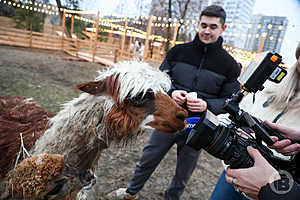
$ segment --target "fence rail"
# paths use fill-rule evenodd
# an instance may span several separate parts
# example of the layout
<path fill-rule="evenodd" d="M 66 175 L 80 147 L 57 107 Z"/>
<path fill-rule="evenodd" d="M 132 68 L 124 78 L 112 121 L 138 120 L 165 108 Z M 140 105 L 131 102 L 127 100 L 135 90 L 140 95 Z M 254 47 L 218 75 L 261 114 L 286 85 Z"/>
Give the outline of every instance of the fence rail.
<path fill-rule="evenodd" d="M 102 41 L 93 39 L 96 37 L 85 38 L 87 39 L 72 38 L 68 38 L 63 35 L 57 31 L 53 32 L 57 34 L 42 33 L 19 29 L 13 28 L 10 26 L 2 25 L 1 22 L 2 17 L 0 20 L 0 44 L 24 47 L 28 47 L 44 49 L 51 50 L 63 51 L 73 56 L 79 57 L 87 60 L 93 62 L 97 62 L 106 65 L 111 65 L 116 62 L 123 60 L 131 60 L 135 57 L 138 57 L 143 60 L 161 63 L 163 59 L 164 55 L 163 50 L 157 47 L 153 47 L 153 49 L 148 52 L 146 56 L 142 55 L 138 55 L 130 48 L 130 44 L 125 44 L 123 48 L 121 48 L 121 39 L 117 37 L 106 38 Z M 123 53 L 120 51 L 123 49 Z"/>

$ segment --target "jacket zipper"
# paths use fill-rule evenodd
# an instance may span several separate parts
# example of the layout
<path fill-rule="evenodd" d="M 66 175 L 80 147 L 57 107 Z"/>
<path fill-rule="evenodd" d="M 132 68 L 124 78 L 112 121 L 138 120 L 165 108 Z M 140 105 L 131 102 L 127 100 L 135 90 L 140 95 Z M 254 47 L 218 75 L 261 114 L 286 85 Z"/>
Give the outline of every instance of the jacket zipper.
<path fill-rule="evenodd" d="M 207 46 L 205 46 L 203 50 L 203 55 L 200 61 L 200 64 L 197 70 L 197 72 L 196 76 L 193 81 L 192 86 L 192 90 L 195 91 L 197 90 L 195 90 L 196 86 L 196 82 L 198 79 L 200 72 L 203 67 L 204 62 L 206 57 L 207 51 Z"/>
<path fill-rule="evenodd" d="M 203 52 L 203 57 L 202 57 L 200 62 L 199 69 L 202 69 L 203 67 L 204 62 L 206 57 L 207 50 L 207 46 L 205 46 Z M 199 71 L 199 70 L 198 69 L 198 71 Z"/>

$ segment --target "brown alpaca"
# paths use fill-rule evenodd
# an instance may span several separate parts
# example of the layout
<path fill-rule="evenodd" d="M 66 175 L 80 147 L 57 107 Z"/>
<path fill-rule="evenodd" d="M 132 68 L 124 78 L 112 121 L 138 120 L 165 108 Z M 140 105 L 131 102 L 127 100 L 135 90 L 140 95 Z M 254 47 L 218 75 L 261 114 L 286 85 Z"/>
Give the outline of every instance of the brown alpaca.
<path fill-rule="evenodd" d="M 17 195 L 21 198 L 34 199 L 58 199 L 65 198 L 72 199 L 76 193 L 94 179 L 87 170 L 95 168 L 98 160 L 102 151 L 110 146 L 111 142 L 126 144 L 130 140 L 134 139 L 143 132 L 141 128 L 149 126 L 158 130 L 168 133 L 175 133 L 185 128 L 185 119 L 188 113 L 174 102 L 166 93 L 170 86 L 170 81 L 167 75 L 160 71 L 149 67 L 147 64 L 134 62 L 132 63 L 121 63 L 119 67 L 112 68 L 105 72 L 101 72 L 95 81 L 78 85 L 77 89 L 84 92 L 80 96 L 65 104 L 64 107 L 57 115 L 50 119 L 49 127 L 41 137 L 36 142 L 30 153 L 39 157 L 39 165 L 41 165 L 43 158 L 58 154 L 63 156 L 61 162 L 57 162 L 57 165 L 63 166 L 59 174 L 50 178 L 42 178 L 44 185 L 48 185 L 41 190 L 37 190 L 35 187 L 30 188 L 30 184 L 25 188 L 19 187 L 19 191 L 13 191 L 17 188 L 10 184 L 8 188 L 9 189 L 8 196 Z M 66 167 L 72 169 L 77 174 L 77 181 L 63 183 L 60 190 L 54 190 L 58 185 L 54 183 L 66 171 Z M 21 163 L 16 170 L 11 172 L 9 178 L 9 183 L 16 183 L 25 182 L 31 183 L 35 181 L 35 173 L 25 179 L 18 179 L 17 173 L 20 167 Z M 50 170 L 56 167 L 55 161 L 50 164 L 45 164 Z M 78 178 L 80 172 L 87 175 L 83 178 Z M 25 191 L 32 191 L 29 195 Z M 29 166 L 26 170 L 31 170 Z M 75 185 L 70 184 L 77 182 Z"/>

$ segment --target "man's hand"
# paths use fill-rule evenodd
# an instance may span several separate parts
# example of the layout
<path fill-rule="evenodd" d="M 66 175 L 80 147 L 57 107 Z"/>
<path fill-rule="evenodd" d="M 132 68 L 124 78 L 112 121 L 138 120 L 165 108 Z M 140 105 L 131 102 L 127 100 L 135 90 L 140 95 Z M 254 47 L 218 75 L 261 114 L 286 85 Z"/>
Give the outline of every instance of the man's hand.
<path fill-rule="evenodd" d="M 280 175 L 265 159 L 260 153 L 259 151 L 249 146 L 247 148 L 249 154 L 254 160 L 254 166 L 246 169 L 232 169 L 228 168 L 226 172 L 226 181 L 231 184 L 234 184 L 235 188 L 244 193 L 251 198 L 256 199 L 258 198 L 258 194 L 261 188 L 268 183 L 272 183 L 276 180 L 280 179 Z"/>
<path fill-rule="evenodd" d="M 206 110 L 207 109 L 207 105 L 206 101 L 203 100 L 199 98 L 195 99 L 188 99 L 187 102 L 187 106 L 188 110 L 190 110 L 192 112 L 202 112 Z"/>
<path fill-rule="evenodd" d="M 269 147 L 274 149 L 278 152 L 283 154 L 287 156 L 292 155 L 294 155 L 300 152 L 300 144 L 298 143 L 296 143 L 292 144 L 292 141 L 300 142 L 300 131 L 299 129 L 291 128 L 290 127 L 265 121 L 265 122 L 269 127 L 278 132 L 283 136 L 290 139 L 286 139 L 278 141 L 278 138 L 275 136 L 270 137 L 272 138 L 272 139 L 275 143 L 271 146 Z"/>
<path fill-rule="evenodd" d="M 174 99 L 177 104 L 181 105 L 185 103 L 186 102 L 186 98 L 187 92 L 183 90 L 174 90 L 171 95 L 173 99 Z"/>

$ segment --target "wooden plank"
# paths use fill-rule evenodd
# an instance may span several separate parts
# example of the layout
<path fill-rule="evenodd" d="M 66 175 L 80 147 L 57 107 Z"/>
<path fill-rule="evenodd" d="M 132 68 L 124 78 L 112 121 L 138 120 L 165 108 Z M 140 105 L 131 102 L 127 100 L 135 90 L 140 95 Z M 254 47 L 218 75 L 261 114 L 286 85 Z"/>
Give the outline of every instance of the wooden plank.
<path fill-rule="evenodd" d="M 7 37 L 7 36 L 3 38 L 1 38 L 5 40 L 5 39 L 9 41 L 19 42 L 24 43 L 29 42 L 29 38 L 22 38 L 10 36 Z"/>
<path fill-rule="evenodd" d="M 109 54 L 113 55 L 113 51 L 99 50 L 98 51 L 97 49 L 96 54 Z"/>
<path fill-rule="evenodd" d="M 47 45 L 51 46 L 56 45 L 56 46 L 61 44 L 60 43 L 59 41 L 55 42 L 46 42 L 38 40 L 32 40 L 32 43 L 43 45 Z"/>
<path fill-rule="evenodd" d="M 10 32 L 0 31 L 0 35 L 13 36 L 14 37 L 29 38 L 30 37 L 30 33 L 28 34 L 20 33 L 16 33 Z"/>
<path fill-rule="evenodd" d="M 43 38 L 45 37 L 32 36 L 32 39 L 35 40 L 42 41 L 40 42 L 50 43 L 55 42 L 53 43 L 57 42 L 61 42 L 61 40 L 59 38 L 55 39 Z"/>
<path fill-rule="evenodd" d="M 65 47 L 66 50 L 75 51 L 76 53 L 77 49 L 75 48 L 69 47 Z"/>
<path fill-rule="evenodd" d="M 24 43 L 11 41 L 4 40 L 0 40 L 0 44 L 2 44 L 14 46 L 29 47 L 29 44 L 28 43 Z"/>
<path fill-rule="evenodd" d="M 47 38 L 62 38 L 59 36 L 45 33 L 33 32 L 31 33 L 35 36 L 39 36 Z"/>
<path fill-rule="evenodd" d="M 32 47 L 35 48 L 43 49 L 54 50 L 60 50 L 60 46 L 56 47 L 44 46 L 33 44 L 32 43 Z"/>
<path fill-rule="evenodd" d="M 92 54 L 92 51 L 91 50 L 87 50 L 81 49 L 78 51 L 84 53 L 88 54 Z"/>
<path fill-rule="evenodd" d="M 111 48 L 119 48 L 119 45 L 114 44 L 110 44 L 102 42 L 101 43 L 97 43 L 97 47 L 101 47 L 106 48 L 106 47 Z"/>
<path fill-rule="evenodd" d="M 64 37 L 65 41 L 69 41 L 76 42 L 77 39 L 75 38 L 69 38 L 65 37 L 65 39 Z"/>
<path fill-rule="evenodd" d="M 88 41 L 83 40 L 79 40 L 79 45 L 82 46 L 86 46 L 90 44 L 90 42 Z"/>
<path fill-rule="evenodd" d="M 26 30 L 21 29 L 9 28 L 4 28 L 1 26 L 0 25 L 0 30 L 4 30 L 4 31 L 12 33 L 12 34 L 17 33 L 23 33 L 28 34 L 31 32 Z"/>

